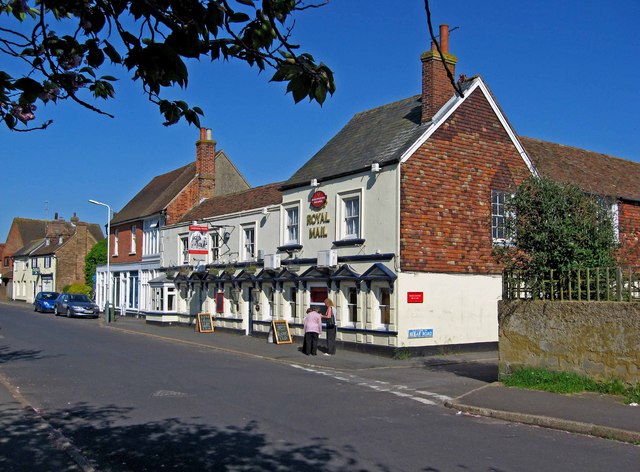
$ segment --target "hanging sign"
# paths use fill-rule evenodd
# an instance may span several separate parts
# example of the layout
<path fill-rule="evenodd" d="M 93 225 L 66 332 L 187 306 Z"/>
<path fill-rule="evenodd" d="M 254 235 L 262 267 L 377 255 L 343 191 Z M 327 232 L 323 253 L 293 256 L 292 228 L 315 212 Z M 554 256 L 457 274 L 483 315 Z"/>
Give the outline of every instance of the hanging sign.
<path fill-rule="evenodd" d="M 202 226 L 190 225 L 189 228 L 189 237 L 188 241 L 189 243 L 188 254 L 207 254 L 209 249 L 208 226 Z"/>

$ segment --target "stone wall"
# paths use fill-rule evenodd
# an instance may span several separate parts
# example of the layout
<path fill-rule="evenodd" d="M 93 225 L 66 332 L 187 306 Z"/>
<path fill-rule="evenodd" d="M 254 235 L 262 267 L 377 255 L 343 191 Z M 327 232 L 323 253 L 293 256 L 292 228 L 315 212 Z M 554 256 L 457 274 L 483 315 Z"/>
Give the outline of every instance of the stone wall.
<path fill-rule="evenodd" d="M 499 328 L 499 369 L 501 374 L 507 374 L 517 367 L 535 367 L 558 371 L 571 371 L 601 380 L 618 379 L 629 383 L 640 382 L 640 303 L 590 302 L 500 301 L 498 306 Z"/>

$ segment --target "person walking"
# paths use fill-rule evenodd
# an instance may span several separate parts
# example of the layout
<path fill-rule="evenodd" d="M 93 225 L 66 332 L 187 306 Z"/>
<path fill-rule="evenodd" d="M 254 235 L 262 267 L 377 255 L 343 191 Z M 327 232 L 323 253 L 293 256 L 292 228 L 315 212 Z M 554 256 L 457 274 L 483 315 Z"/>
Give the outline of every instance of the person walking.
<path fill-rule="evenodd" d="M 302 352 L 306 355 L 317 355 L 318 340 L 319 336 L 322 331 L 322 323 L 321 314 L 312 308 L 307 308 L 306 315 L 303 321 L 304 325 L 304 338 Z"/>
<path fill-rule="evenodd" d="M 325 355 L 335 355 L 336 351 L 336 339 L 337 331 L 335 311 L 335 306 L 331 299 L 327 298 L 324 302 L 326 308 L 325 312 L 322 316 L 325 325 L 326 337 L 326 350 Z"/>

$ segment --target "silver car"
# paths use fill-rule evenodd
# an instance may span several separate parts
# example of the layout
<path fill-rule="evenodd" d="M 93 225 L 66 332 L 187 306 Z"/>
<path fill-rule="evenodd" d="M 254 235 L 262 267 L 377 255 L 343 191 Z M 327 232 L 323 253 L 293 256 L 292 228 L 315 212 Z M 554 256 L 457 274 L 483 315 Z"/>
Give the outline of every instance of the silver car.
<path fill-rule="evenodd" d="M 81 316 L 85 316 L 97 318 L 99 315 L 99 307 L 87 295 L 81 294 L 62 293 L 55 301 L 54 312 L 55 315 L 65 315 L 68 317 Z"/>

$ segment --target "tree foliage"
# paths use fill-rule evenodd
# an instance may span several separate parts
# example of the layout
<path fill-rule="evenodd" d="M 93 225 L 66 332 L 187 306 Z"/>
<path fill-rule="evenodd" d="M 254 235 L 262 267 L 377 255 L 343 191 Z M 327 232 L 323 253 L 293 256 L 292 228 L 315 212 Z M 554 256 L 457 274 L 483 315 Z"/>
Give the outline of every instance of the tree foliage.
<path fill-rule="evenodd" d="M 538 274 L 545 273 L 549 270 L 563 270 L 579 268 L 607 267 L 615 265 L 616 238 L 611 214 L 604 201 L 596 196 L 587 195 L 579 188 L 572 185 L 558 183 L 549 179 L 532 177 L 521 184 L 506 206 L 507 211 L 506 230 L 508 243 L 496 249 L 497 257 L 508 269 L 523 269 Z"/>
<path fill-rule="evenodd" d="M 96 273 L 96 267 L 107 263 L 107 239 L 105 238 L 95 244 L 85 257 L 85 283 L 89 286 L 94 286 L 93 277 Z"/>
<path fill-rule="evenodd" d="M 261 70 L 274 69 L 271 81 L 285 82 L 296 103 L 307 97 L 321 104 L 335 89 L 332 71 L 292 42 L 294 16 L 298 11 L 323 6 L 319 4 L 306 4 L 301 0 L 153 0 L 135 1 L 113 0 L 0 0 L 0 56 L 2 63 L 0 70 L 0 121 L 13 130 L 23 131 L 48 127 L 51 121 L 34 122 L 40 104 L 70 100 L 93 111 L 110 116 L 94 104 L 98 99 L 114 99 L 116 77 L 99 73 L 108 61 L 133 73 L 133 79 L 140 82 L 149 100 L 158 106 L 167 126 L 183 119 L 198 126 L 202 110 L 183 101 L 163 99 L 163 92 L 174 86 L 188 87 L 188 59 L 208 59 L 212 61 L 238 59 Z"/>

